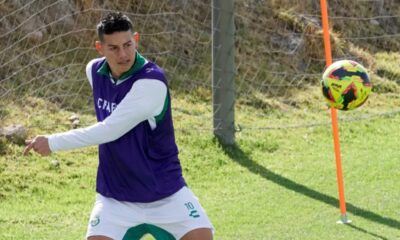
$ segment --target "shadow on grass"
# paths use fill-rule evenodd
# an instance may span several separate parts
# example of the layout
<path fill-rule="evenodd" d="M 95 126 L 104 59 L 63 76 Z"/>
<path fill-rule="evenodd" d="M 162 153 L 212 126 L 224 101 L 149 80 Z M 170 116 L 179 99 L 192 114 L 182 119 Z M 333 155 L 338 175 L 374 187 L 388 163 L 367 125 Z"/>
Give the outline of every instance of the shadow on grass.
<path fill-rule="evenodd" d="M 354 229 L 364 233 L 372 236 L 376 238 L 376 239 L 385 240 L 390 240 L 387 238 L 374 233 L 368 231 L 362 228 L 356 226 L 352 224 L 346 224 L 344 225 Z"/>
<path fill-rule="evenodd" d="M 235 145 L 225 145 L 219 141 L 224 151 L 231 159 L 249 170 L 249 171 L 277 184 L 287 189 L 297 192 L 315 200 L 325 203 L 339 209 L 339 201 L 338 199 L 322 193 L 318 192 L 303 185 L 295 182 L 289 179 L 279 175 L 269 170 L 263 166 L 255 162 L 251 159 L 241 150 L 239 146 Z M 358 216 L 396 229 L 400 229 L 400 222 L 397 220 L 379 215 L 371 211 L 363 209 L 354 205 L 350 203 L 346 203 L 347 207 L 347 212 L 349 212 L 356 216 Z M 358 228 L 352 225 L 353 228 L 358 229 Z"/>

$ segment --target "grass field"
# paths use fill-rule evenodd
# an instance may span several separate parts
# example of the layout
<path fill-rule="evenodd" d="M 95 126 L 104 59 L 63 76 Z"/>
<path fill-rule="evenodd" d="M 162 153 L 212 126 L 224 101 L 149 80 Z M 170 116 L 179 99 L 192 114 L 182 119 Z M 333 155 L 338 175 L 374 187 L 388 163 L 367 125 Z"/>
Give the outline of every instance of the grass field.
<path fill-rule="evenodd" d="M 325 123 L 311 127 L 261 128 L 285 119 L 285 114 L 259 117 L 256 109 L 237 109 L 237 122 L 247 125 L 236 136 L 236 146 L 223 146 L 214 138 L 210 129 L 211 120 L 197 119 L 191 113 L 210 114 L 212 108 L 206 103 L 192 103 L 179 98 L 173 102 L 177 129 L 176 134 L 184 175 L 189 185 L 198 196 L 216 228 L 215 239 L 300 239 L 400 239 L 400 173 L 398 169 L 400 158 L 399 144 L 400 114 L 378 115 L 362 120 L 340 121 L 340 132 L 343 170 L 348 214 L 353 223 L 346 225 L 336 224 L 340 217 L 335 164 L 330 124 L 329 111 L 320 111 L 319 115 L 308 116 L 316 122 Z M 35 154 L 25 157 L 21 155 L 23 148 L 3 141 L 0 145 L 0 239 L 83 239 L 95 195 L 94 189 L 97 160 L 96 147 L 54 154 L 50 157 L 42 158 Z M 39 126 L 30 129 L 29 135 L 65 130 L 69 126 L 61 124 L 70 114 L 57 109 L 40 100 L 32 99 L 22 108 L 10 105 L 1 112 L 6 113 L 5 122 L 21 121 Z M 360 109 L 350 114 L 356 116 L 371 112 L 380 100 L 376 96 Z M 93 116 L 81 116 L 82 125 L 93 123 Z M 51 160 L 60 160 L 60 166 L 52 166 Z M 388 107 L 389 100 L 381 101 L 381 107 Z M 291 122 L 296 122 L 296 114 L 291 113 Z M 398 104 L 399 98 L 395 97 L 390 104 Z M 305 117 L 300 114 L 297 120 L 303 122 Z M 349 113 L 339 112 L 340 118 Z M 38 109 L 43 109 L 42 114 L 37 114 Z M 35 117 L 29 117 L 35 111 Z"/>
<path fill-rule="evenodd" d="M 235 2 L 235 78 L 238 96 L 234 117 L 238 128 L 235 146 L 222 146 L 212 135 L 211 70 L 211 1 L 107 1 L 0 1 L 0 39 L 0 128 L 20 123 L 28 128 L 29 137 L 71 129 L 68 119 L 73 113 L 64 109 L 77 109 L 83 127 L 95 122 L 91 106 L 86 106 L 90 98 L 86 96 L 90 91 L 84 72 L 84 65 L 97 54 L 92 48 L 95 35 L 92 31 L 102 13 L 114 9 L 132 13 L 143 37 L 139 47 L 165 69 L 171 82 L 176 135 L 185 179 L 202 203 L 215 227 L 216 240 L 400 240 L 400 139 L 400 77 L 399 28 L 400 4 L 396 1 L 329 1 L 332 53 L 335 59 L 347 58 L 360 61 L 369 68 L 374 91 L 365 106 L 350 112 L 339 112 L 341 149 L 347 211 L 351 224 L 337 224 L 340 214 L 330 114 L 323 102 L 318 84 L 324 61 L 318 1 L 246 0 Z M 11 143 L 0 136 L 0 240 L 14 240 L 83 239 L 95 196 L 95 181 L 97 166 L 97 148 L 93 147 L 58 153 L 43 158 L 34 153 L 22 157 L 23 146 Z M 96 7 L 83 6 L 96 2 Z M 35 40 L 35 33 L 44 35 Z M 52 164 L 56 159 L 60 164 Z"/>

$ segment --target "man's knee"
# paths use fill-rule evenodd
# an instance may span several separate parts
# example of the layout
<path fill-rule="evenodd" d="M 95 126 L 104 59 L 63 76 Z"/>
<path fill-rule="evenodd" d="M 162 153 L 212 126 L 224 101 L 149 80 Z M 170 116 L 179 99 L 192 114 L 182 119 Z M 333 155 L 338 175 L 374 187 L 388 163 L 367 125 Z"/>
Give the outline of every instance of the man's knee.
<path fill-rule="evenodd" d="M 182 240 L 212 240 L 213 238 L 212 230 L 209 228 L 198 228 L 200 229 L 195 229 L 185 234 L 181 239 Z"/>
<path fill-rule="evenodd" d="M 112 240 L 114 239 L 104 236 L 91 236 L 86 239 L 88 240 Z"/>

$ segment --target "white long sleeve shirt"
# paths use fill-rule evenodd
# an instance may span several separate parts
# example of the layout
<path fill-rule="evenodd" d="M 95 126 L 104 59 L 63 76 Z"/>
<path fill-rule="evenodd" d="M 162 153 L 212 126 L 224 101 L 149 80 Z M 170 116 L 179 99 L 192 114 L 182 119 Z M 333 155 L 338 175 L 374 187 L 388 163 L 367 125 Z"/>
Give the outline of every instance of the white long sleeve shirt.
<path fill-rule="evenodd" d="M 167 88 L 165 84 L 157 80 L 142 79 L 135 82 L 130 90 L 125 97 L 105 120 L 84 128 L 75 129 L 65 132 L 49 135 L 48 136 L 50 150 L 53 152 L 63 150 L 67 150 L 105 143 L 112 141 L 120 137 L 133 128 L 139 123 L 146 120 L 149 121 L 150 126 L 155 127 L 155 122 L 154 117 L 161 113 L 167 94 Z M 91 69 L 93 62 L 92 60 L 87 66 L 86 73 L 90 84 L 92 85 Z"/>

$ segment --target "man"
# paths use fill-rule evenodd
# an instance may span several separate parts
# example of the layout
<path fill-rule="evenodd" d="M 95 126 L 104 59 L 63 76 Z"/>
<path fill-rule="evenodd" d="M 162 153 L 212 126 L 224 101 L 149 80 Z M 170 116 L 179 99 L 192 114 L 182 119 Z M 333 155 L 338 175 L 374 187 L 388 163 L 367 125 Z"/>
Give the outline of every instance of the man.
<path fill-rule="evenodd" d="M 166 79 L 162 70 L 155 64 L 148 61 L 136 51 L 136 43 L 133 38 L 133 27 L 128 17 L 120 13 L 110 13 L 96 26 L 99 39 L 96 43 L 96 49 L 104 57 L 90 61 L 86 68 L 86 73 L 93 90 L 94 104 L 98 123 L 88 127 L 45 136 L 40 135 L 28 141 L 23 154 L 28 153 L 31 149 L 44 156 L 56 151 L 72 149 L 93 145 L 99 145 L 99 163 L 96 188 L 97 195 L 88 226 L 87 239 L 91 240 L 126 239 L 140 239 L 145 233 L 150 233 L 157 239 L 212 240 L 212 225 L 197 199 L 187 186 L 182 176 L 174 134 L 169 93 Z"/>

